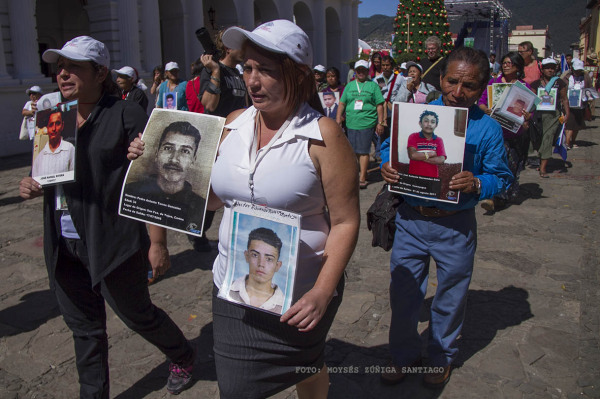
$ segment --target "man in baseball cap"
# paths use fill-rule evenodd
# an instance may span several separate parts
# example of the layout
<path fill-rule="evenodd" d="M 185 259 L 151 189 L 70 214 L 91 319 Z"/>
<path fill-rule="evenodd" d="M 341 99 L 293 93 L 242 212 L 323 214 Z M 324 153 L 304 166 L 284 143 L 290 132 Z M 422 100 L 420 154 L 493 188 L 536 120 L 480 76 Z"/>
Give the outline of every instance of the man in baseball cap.
<path fill-rule="evenodd" d="M 111 71 L 117 75 L 116 82 L 121 92 L 121 98 L 125 100 L 137 102 L 146 112 L 148 103 L 148 99 L 144 91 L 137 86 L 138 78 L 138 74 L 134 67 L 125 66 L 119 69 L 114 69 Z"/>
<path fill-rule="evenodd" d="M 319 64 L 319 65 L 314 66 L 313 70 L 316 82 L 318 93 L 323 88 L 327 86 L 326 77 L 326 69 L 324 66 Z"/>

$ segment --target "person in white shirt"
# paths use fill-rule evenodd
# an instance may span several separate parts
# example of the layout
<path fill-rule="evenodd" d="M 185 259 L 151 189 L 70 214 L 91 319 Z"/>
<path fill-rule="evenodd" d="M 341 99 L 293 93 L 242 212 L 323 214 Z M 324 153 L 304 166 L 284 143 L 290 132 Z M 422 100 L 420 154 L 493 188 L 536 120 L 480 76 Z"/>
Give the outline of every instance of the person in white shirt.
<path fill-rule="evenodd" d="M 33 162 L 32 177 L 49 175 L 66 172 L 74 170 L 75 152 L 75 147 L 70 143 L 62 139 L 62 133 L 64 128 L 64 124 L 61 111 L 50 114 L 47 126 L 48 136 L 48 142 L 35 158 Z"/>
<path fill-rule="evenodd" d="M 38 86 L 33 86 L 26 90 L 26 94 L 28 95 L 30 99 L 25 105 L 22 111 L 22 116 L 27 118 L 27 127 L 30 140 L 34 139 L 35 133 L 35 114 L 37 110 L 37 103 L 40 98 L 43 94 L 42 89 Z"/>

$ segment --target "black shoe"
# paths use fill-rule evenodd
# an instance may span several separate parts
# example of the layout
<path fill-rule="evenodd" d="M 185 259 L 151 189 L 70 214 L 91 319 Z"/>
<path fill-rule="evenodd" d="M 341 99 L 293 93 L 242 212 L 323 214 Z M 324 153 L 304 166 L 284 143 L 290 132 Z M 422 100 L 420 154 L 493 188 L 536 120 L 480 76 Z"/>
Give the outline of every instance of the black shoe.
<path fill-rule="evenodd" d="M 182 392 L 188 387 L 192 380 L 192 375 L 193 365 L 183 368 L 175 363 L 171 363 L 169 366 L 170 375 L 169 375 L 167 383 L 167 391 L 172 394 L 176 395 Z"/>
<path fill-rule="evenodd" d="M 212 251 L 212 247 L 208 238 L 204 237 L 187 236 L 191 244 L 192 243 L 194 250 L 198 252 L 210 252 Z"/>

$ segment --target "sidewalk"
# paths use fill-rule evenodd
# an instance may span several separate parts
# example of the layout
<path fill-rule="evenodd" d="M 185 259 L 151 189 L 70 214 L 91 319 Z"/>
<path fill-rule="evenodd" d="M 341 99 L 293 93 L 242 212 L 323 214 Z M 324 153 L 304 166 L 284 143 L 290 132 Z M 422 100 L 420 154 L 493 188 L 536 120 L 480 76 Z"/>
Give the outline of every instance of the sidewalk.
<path fill-rule="evenodd" d="M 403 384 L 391 387 L 380 385 L 377 369 L 388 363 L 387 347 L 390 312 L 388 299 L 389 253 L 370 246 L 371 236 L 366 226 L 365 214 L 382 183 L 373 183 L 360 193 L 363 219 L 358 246 L 348 267 L 344 300 L 331 330 L 326 351 L 326 361 L 331 370 L 330 398 L 600 398 L 600 357 L 598 324 L 600 296 L 598 257 L 600 196 L 600 118 L 578 136 L 579 148 L 568 152 L 572 166 L 566 173 L 551 173 L 563 163 L 557 159 L 550 164 L 551 179 L 540 179 L 536 170 L 526 169 L 521 175 L 523 202 L 491 215 L 477 207 L 479 230 L 475 269 L 469 295 L 466 319 L 460 342 L 460 354 L 449 384 L 440 392 L 422 388 L 419 375 L 410 376 Z M 42 218 L 41 199 L 24 202 L 18 196 L 18 181 L 28 173 L 27 157 L 3 159 L 0 164 L 0 390 L 0 398 L 62 399 L 79 397 L 71 334 L 60 316 L 54 297 L 49 290 L 42 252 Z M 164 278 L 150 288 L 153 301 L 171 316 L 198 348 L 194 385 L 178 398 L 219 398 L 212 352 L 212 323 L 211 318 L 212 262 L 217 253 L 200 254 L 193 251 L 185 235 L 169 232 L 172 268 Z M 131 331 L 109 310 L 107 320 L 110 346 L 111 398 L 171 398 L 164 388 L 168 372 L 168 363 L 162 354 Z M 432 264 L 427 306 L 436 287 L 435 268 Z M 420 328 L 426 338 L 428 312 L 423 310 Z M 275 396 L 280 399 L 297 397 L 291 388 Z M 207 235 L 212 241 L 217 239 L 218 219 Z M 371 177 L 379 180 L 375 171 Z"/>

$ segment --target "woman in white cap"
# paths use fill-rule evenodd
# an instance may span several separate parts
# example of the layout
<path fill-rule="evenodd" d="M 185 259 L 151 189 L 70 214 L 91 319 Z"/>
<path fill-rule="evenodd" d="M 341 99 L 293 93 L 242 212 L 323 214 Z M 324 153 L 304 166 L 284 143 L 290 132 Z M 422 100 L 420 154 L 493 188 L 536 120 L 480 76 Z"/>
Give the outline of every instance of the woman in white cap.
<path fill-rule="evenodd" d="M 132 101 L 139 104 L 147 112 L 148 99 L 142 88 L 138 87 L 139 78 L 137 70 L 134 68 L 129 66 L 125 66 L 119 69 L 114 69 L 111 71 L 117 75 L 116 82 L 121 92 L 121 98 L 125 100 Z"/>
<path fill-rule="evenodd" d="M 125 324 L 159 349 L 172 361 L 167 386 L 168 392 L 179 393 L 191 380 L 191 368 L 194 361 L 194 350 L 181 331 L 166 313 L 152 304 L 147 287 L 147 261 L 159 273 L 164 273 L 169 266 L 166 238 L 154 226 L 150 226 L 150 240 L 144 224 L 117 215 L 120 192 L 129 163 L 126 158 L 128 143 L 144 129 L 148 117 L 143 109 L 135 103 L 122 100 L 108 93 L 113 84 L 109 70 L 109 52 L 103 43 L 87 36 L 79 36 L 66 43 L 61 50 L 53 49 L 43 52 L 43 61 L 57 64 L 57 83 L 64 101 L 78 100 L 77 114 L 76 182 L 44 188 L 29 176 L 20 182 L 20 194 L 25 200 L 44 195 L 44 253 L 49 274 L 50 285 L 55 294 L 65 322 L 73 334 L 81 398 L 109 398 L 108 344 L 105 300 Z"/>
<path fill-rule="evenodd" d="M 33 86 L 26 90 L 26 94 L 29 96 L 29 100 L 24 106 L 22 112 L 22 116 L 26 118 L 27 127 L 30 141 L 34 138 L 35 134 L 35 114 L 37 110 L 37 102 L 43 94 L 42 89 L 38 86 Z"/>
<path fill-rule="evenodd" d="M 165 72 L 166 80 L 160 84 L 158 92 L 157 107 L 160 108 L 167 108 L 164 97 L 168 93 L 176 92 L 176 100 L 177 110 L 182 110 L 187 111 L 188 109 L 187 101 L 185 93 L 187 84 L 187 81 L 181 81 L 179 78 L 179 67 L 177 62 L 170 61 L 165 66 Z"/>
<path fill-rule="evenodd" d="M 211 175 L 212 191 L 209 201 L 209 210 L 225 206 L 219 233 L 219 253 L 213 265 L 214 280 L 213 303 L 214 353 L 221 398 L 265 398 L 296 384 L 299 399 L 326 398 L 328 390 L 328 376 L 324 361 L 325 340 L 342 297 L 344 282 L 343 273 L 355 247 L 360 219 L 358 199 L 357 165 L 353 152 L 341 129 L 332 119 L 323 117 L 312 71 L 312 49 L 307 34 L 289 20 L 275 20 L 261 25 L 251 32 L 235 27 L 229 28 L 223 35 L 223 44 L 232 49 L 243 49 L 245 54 L 244 79 L 254 105 L 245 110 L 235 111 L 228 116 L 223 137 Z M 272 208 L 301 214 L 300 246 L 292 306 L 281 317 L 227 301 L 216 296 L 225 278 L 229 255 L 229 230 L 232 204 L 236 200 L 265 205 Z M 138 139 L 130 149 L 132 158 L 142 153 L 142 144 Z"/>
<path fill-rule="evenodd" d="M 395 96 L 391 98 L 390 102 L 404 102 L 424 104 L 426 101 L 428 93 L 435 90 L 435 87 L 430 84 L 426 83 L 421 80 L 421 76 L 423 71 L 421 64 L 410 61 L 406 63 L 407 73 L 408 74 L 407 78 L 402 80 L 399 88 Z"/>
<path fill-rule="evenodd" d="M 543 134 L 541 143 L 538 152 L 540 158 L 539 175 L 543 178 L 548 178 L 547 169 L 548 160 L 552 157 L 552 150 L 554 142 L 554 137 L 562 123 L 561 120 L 565 120 L 569 118 L 570 110 L 567 94 L 567 84 L 556 75 L 558 63 L 554 58 L 547 58 L 541 61 L 542 67 L 542 74 L 541 78 L 533 82 L 531 86 L 535 93 L 539 93 L 540 88 L 545 95 L 551 95 L 553 88 L 556 92 L 556 98 L 554 98 L 555 110 L 551 111 L 541 110 L 538 109 L 535 113 L 535 117 L 542 129 Z"/>
<path fill-rule="evenodd" d="M 587 102 L 582 102 L 582 108 L 571 108 L 569 117 L 566 121 L 565 129 L 566 143 L 568 149 L 577 148 L 576 140 L 578 132 L 586 127 L 584 116 L 585 107 L 588 106 Z M 593 86 L 590 78 L 588 74 L 584 73 L 584 62 L 579 59 L 573 59 L 572 64 L 573 73 L 569 76 L 567 81 L 569 90 L 582 90 L 583 95 L 583 88 L 589 88 Z"/>
<path fill-rule="evenodd" d="M 270 207 L 302 214 L 299 255 L 293 305 L 280 317 L 230 303 L 217 297 L 213 297 L 213 316 L 217 373 L 222 398 L 261 398 L 276 393 L 295 383 L 300 398 L 325 398 L 328 391 L 328 375 L 323 363 L 325 339 L 341 300 L 343 289 L 343 272 L 355 247 L 360 219 L 358 203 L 356 162 L 351 148 L 341 129 L 332 119 L 323 117 L 311 70 L 312 50 L 307 34 L 289 20 L 276 20 L 262 25 L 251 32 L 235 27 L 224 32 L 223 43 L 230 48 L 245 50 L 244 79 L 254 106 L 245 111 L 236 111 L 228 117 L 225 135 L 211 176 L 214 195 L 210 205 L 225 205 L 225 210 L 220 229 L 219 254 L 213 266 L 215 286 L 219 287 L 223 280 L 227 264 L 228 250 L 229 211 L 234 200 L 252 201 L 259 198 Z M 253 186 L 247 184 L 253 170 Z M 249 149 L 256 155 L 249 156 Z"/>

